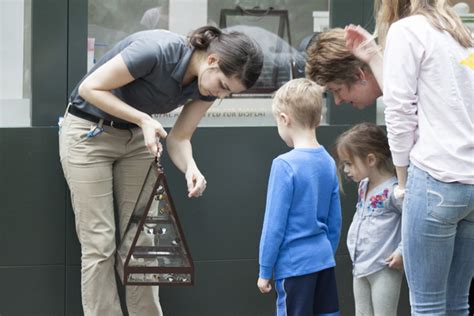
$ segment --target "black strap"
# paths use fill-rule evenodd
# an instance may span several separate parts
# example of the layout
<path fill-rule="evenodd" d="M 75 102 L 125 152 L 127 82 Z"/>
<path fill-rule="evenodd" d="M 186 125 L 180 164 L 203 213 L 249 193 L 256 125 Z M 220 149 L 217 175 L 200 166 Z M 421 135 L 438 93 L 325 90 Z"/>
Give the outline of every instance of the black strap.
<path fill-rule="evenodd" d="M 73 105 L 70 105 L 68 111 L 70 113 L 73 115 L 78 117 L 95 123 L 100 123 L 98 122 L 102 119 L 83 111 L 77 108 Z M 118 122 L 110 121 L 104 119 L 103 124 L 114 128 L 121 129 L 128 129 L 135 128 L 139 127 L 135 124 L 131 123 Z"/>

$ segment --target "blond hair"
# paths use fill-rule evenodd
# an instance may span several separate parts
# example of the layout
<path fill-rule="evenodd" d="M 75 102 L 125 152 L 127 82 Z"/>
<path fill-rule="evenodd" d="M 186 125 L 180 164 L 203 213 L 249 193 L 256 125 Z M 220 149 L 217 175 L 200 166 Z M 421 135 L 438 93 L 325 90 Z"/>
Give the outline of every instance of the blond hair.
<path fill-rule="evenodd" d="M 351 85 L 357 81 L 357 76 L 359 69 L 363 69 L 367 74 L 371 74 L 370 68 L 365 63 L 358 59 L 347 49 L 344 30 L 340 28 L 334 28 L 319 34 L 311 40 L 306 50 L 307 57 L 306 66 L 306 77 L 316 82 L 320 85 L 324 86 L 331 82 L 342 84 Z"/>
<path fill-rule="evenodd" d="M 380 45 L 384 46 L 388 30 L 391 24 L 403 18 L 414 15 L 424 15 L 432 26 L 441 31 L 446 31 L 462 46 L 466 48 L 473 46 L 473 40 L 469 29 L 463 25 L 459 17 L 450 6 L 447 0 L 376 0 L 374 8 L 376 19 L 376 33 Z"/>
<path fill-rule="evenodd" d="M 295 120 L 298 123 L 307 128 L 316 128 L 319 124 L 321 119 L 322 105 L 322 98 L 323 88 L 312 81 L 304 78 L 291 80 L 278 89 L 273 98 L 272 107 L 273 114 L 285 113 Z"/>

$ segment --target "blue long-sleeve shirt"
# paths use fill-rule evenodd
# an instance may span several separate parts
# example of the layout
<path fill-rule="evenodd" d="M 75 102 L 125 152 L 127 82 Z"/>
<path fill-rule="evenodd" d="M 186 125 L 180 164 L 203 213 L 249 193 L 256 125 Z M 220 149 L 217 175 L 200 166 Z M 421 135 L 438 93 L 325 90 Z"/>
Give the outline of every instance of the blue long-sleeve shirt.
<path fill-rule="evenodd" d="M 297 148 L 274 159 L 272 164 L 269 181 L 265 214 L 260 244 L 259 262 L 260 266 L 259 278 L 270 279 L 274 271 L 274 279 L 279 279 L 295 276 L 308 274 L 326 269 L 335 266 L 334 256 L 340 239 L 341 221 L 341 212 L 338 181 L 335 162 L 321 145 L 317 148 Z"/>

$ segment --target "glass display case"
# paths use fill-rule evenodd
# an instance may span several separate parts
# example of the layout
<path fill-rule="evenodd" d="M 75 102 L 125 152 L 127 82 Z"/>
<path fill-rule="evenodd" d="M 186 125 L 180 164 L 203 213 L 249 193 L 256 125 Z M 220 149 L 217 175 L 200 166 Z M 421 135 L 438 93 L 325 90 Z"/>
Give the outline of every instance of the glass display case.
<path fill-rule="evenodd" d="M 282 85 L 296 76 L 295 71 L 295 64 L 302 65 L 302 71 L 299 72 L 304 76 L 304 59 L 303 54 L 295 49 L 291 46 L 291 34 L 288 14 L 288 10 L 277 10 L 270 8 L 265 10 L 261 9 L 245 9 L 238 7 L 234 9 L 222 9 L 220 15 L 220 20 L 219 24 L 220 28 L 229 31 L 238 31 L 246 34 L 258 43 L 262 49 L 264 56 L 264 63 L 262 72 L 254 86 L 244 92 L 244 95 L 266 94 L 270 95 Z M 233 94 L 233 96 L 238 96 L 242 94 Z"/>
<path fill-rule="evenodd" d="M 247 0 L 143 0 L 136 2 L 128 0 L 88 0 L 88 64 L 89 68 L 119 41 L 128 35 L 138 31 L 157 29 L 167 29 L 172 32 L 186 36 L 193 30 L 204 25 L 220 26 L 228 31 L 240 31 L 257 40 L 265 54 L 263 71 L 257 83 L 249 90 L 215 102 L 199 123 L 199 127 L 268 126 L 277 126 L 271 110 L 272 93 L 290 79 L 304 77 L 305 56 L 304 50 L 314 31 L 314 12 L 326 12 L 324 19 L 328 21 L 329 0 L 308 1 L 304 0 L 267 0 L 263 1 Z M 182 109 L 179 108 L 170 113 L 153 115 L 165 127 L 173 127 Z M 322 124 L 327 122 L 325 115 Z"/>
<path fill-rule="evenodd" d="M 159 161 L 153 161 L 150 167 L 138 199 L 117 252 L 116 267 L 121 280 L 124 285 L 161 285 L 165 284 L 174 285 L 192 285 L 194 281 L 194 266 L 177 213 L 174 206 L 163 169 Z"/>

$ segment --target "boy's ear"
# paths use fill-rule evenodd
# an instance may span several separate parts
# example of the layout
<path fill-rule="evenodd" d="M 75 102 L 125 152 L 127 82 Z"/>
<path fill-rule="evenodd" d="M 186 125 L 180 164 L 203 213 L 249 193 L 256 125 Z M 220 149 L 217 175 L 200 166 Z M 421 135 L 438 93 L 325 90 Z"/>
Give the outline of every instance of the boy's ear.
<path fill-rule="evenodd" d="M 367 155 L 366 161 L 368 165 L 372 167 L 376 165 L 377 159 L 375 155 L 371 153 Z"/>
<path fill-rule="evenodd" d="M 285 113 L 281 112 L 278 114 L 281 121 L 284 125 L 289 125 L 290 121 L 290 119 L 288 115 Z"/>

